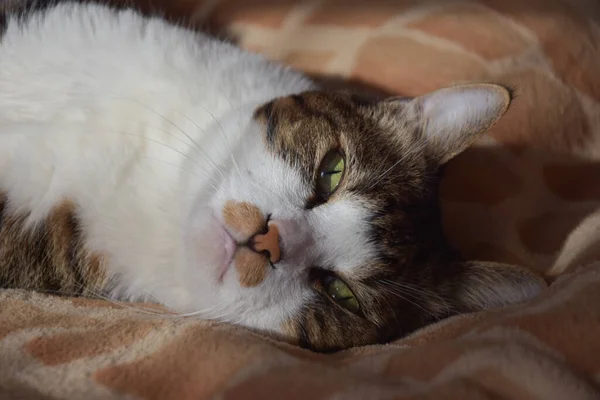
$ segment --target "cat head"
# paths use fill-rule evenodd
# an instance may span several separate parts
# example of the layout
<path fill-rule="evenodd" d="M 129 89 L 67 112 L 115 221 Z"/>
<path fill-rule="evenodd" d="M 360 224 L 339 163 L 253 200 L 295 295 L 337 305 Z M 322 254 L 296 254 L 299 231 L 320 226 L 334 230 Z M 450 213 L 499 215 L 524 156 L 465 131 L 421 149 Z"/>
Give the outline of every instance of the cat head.
<path fill-rule="evenodd" d="M 288 340 L 316 350 L 330 350 L 372 343 L 383 343 L 452 314 L 486 309 L 529 299 L 542 289 L 544 282 L 523 269 L 494 263 L 458 261 L 444 239 L 436 191 L 442 166 L 464 150 L 503 115 L 511 102 L 510 92 L 499 85 L 483 84 L 450 87 L 416 98 L 393 98 L 380 101 L 365 100 L 348 94 L 313 91 L 272 100 L 257 109 L 239 141 L 231 146 L 232 168 L 217 181 L 216 191 L 209 201 L 210 223 L 202 215 L 202 228 L 194 236 L 192 264 L 202 264 L 203 278 L 210 282 L 211 300 L 204 300 L 196 306 L 217 309 L 218 318 L 279 335 Z"/>

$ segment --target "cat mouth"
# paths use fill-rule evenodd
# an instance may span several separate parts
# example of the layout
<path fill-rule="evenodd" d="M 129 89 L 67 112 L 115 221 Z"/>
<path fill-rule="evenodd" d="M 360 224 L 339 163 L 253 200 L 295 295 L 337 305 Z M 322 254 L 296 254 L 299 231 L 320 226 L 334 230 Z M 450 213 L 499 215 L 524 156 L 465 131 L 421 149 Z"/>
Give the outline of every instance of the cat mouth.
<path fill-rule="evenodd" d="M 221 264 L 218 271 L 218 282 L 223 283 L 225 274 L 226 274 L 232 264 L 233 258 L 237 249 L 237 244 L 228 232 L 223 226 L 219 224 L 220 228 L 220 232 L 221 240 L 220 240 L 222 248 L 223 253 Z"/>

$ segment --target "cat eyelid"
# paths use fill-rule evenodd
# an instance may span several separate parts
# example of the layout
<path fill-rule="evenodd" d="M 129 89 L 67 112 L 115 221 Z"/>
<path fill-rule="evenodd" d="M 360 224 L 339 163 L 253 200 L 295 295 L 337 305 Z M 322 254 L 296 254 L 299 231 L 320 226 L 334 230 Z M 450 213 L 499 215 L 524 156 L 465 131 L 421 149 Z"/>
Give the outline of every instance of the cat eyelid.
<path fill-rule="evenodd" d="M 323 160 L 328 153 L 335 151 L 339 152 L 342 157 L 346 160 L 347 160 L 346 152 L 342 145 L 338 142 L 331 146 L 325 151 L 319 154 L 319 157 L 314 158 L 316 159 L 314 170 L 317 171 L 321 165 Z"/>
<path fill-rule="evenodd" d="M 310 267 L 309 277 L 309 281 L 316 287 L 318 291 L 322 291 L 324 287 L 323 283 L 327 279 L 338 279 L 345 283 L 352 291 L 355 296 L 357 296 L 353 288 L 355 285 L 351 284 L 352 280 L 349 277 L 341 275 L 335 271 L 335 268 L 325 268 L 317 266 Z"/>
<path fill-rule="evenodd" d="M 312 196 L 307 201 L 305 205 L 305 209 L 311 209 L 326 203 L 330 200 L 344 183 L 347 173 L 347 160 L 346 153 L 342 147 L 339 145 L 333 146 L 322 155 L 318 164 L 315 168 L 315 172 L 313 176 L 314 187 Z M 326 175 L 320 171 L 327 156 L 333 153 L 338 153 L 344 164 L 342 171 L 327 171 Z M 342 174 L 335 188 L 330 193 L 324 193 L 319 190 L 319 179 L 323 179 L 323 174 L 325 177 L 329 177 L 337 173 L 341 173 Z"/>

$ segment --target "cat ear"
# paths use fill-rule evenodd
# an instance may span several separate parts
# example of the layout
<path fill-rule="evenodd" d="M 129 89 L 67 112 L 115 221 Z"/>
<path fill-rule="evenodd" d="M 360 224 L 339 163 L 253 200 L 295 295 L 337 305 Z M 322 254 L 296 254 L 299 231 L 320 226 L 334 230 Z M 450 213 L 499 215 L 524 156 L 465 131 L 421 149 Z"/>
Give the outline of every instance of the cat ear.
<path fill-rule="evenodd" d="M 538 295 L 547 285 L 543 278 L 524 268 L 506 264 L 489 262 L 468 261 L 456 264 L 459 269 L 459 284 L 455 288 L 453 299 L 459 311 L 467 312 L 484 310 L 524 302 Z"/>
<path fill-rule="evenodd" d="M 437 159 L 440 165 L 445 163 L 463 151 L 494 124 L 507 110 L 511 102 L 511 92 L 500 85 L 490 84 L 465 84 L 441 89 L 416 98 L 404 105 L 411 117 L 418 119 L 419 126 L 422 127 L 420 139 L 424 140 L 431 156 Z"/>

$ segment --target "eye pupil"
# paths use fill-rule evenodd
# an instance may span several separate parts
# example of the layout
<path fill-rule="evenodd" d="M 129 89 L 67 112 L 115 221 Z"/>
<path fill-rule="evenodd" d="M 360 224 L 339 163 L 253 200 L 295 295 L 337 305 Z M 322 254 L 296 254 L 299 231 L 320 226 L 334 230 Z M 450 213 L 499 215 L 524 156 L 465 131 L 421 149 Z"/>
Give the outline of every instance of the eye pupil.
<path fill-rule="evenodd" d="M 349 311 L 357 314 L 360 308 L 355 295 L 354 294 L 344 281 L 339 278 L 330 276 L 323 281 L 327 295 L 338 304 Z"/>
<path fill-rule="evenodd" d="M 317 186 L 317 194 L 322 198 L 326 200 L 334 193 L 340 183 L 345 171 L 345 160 L 342 154 L 336 150 L 332 150 L 326 154 L 322 161 L 318 171 Z"/>

